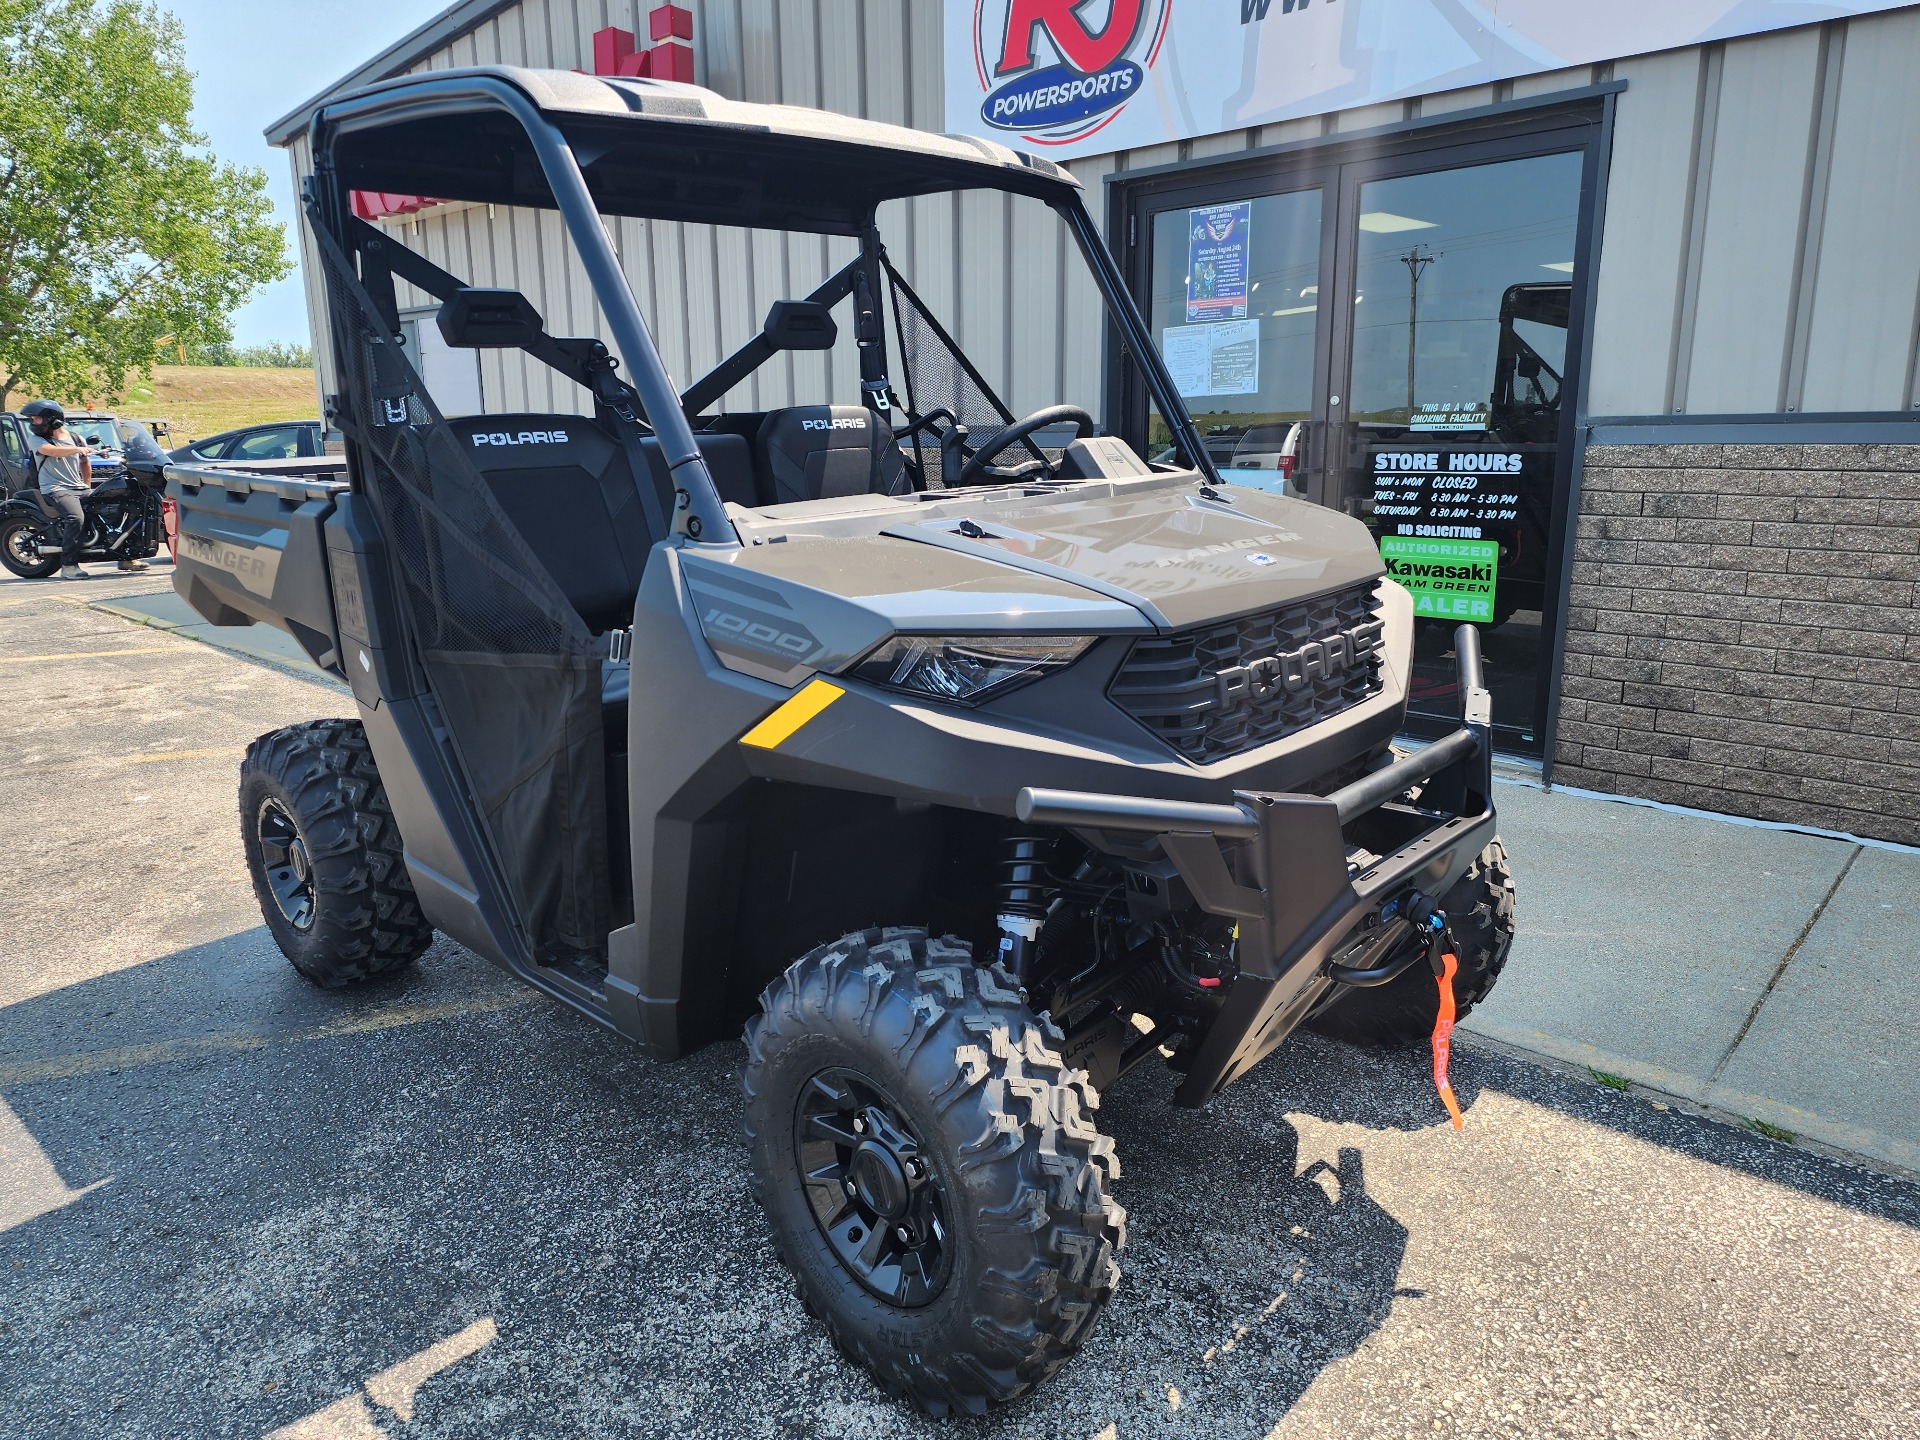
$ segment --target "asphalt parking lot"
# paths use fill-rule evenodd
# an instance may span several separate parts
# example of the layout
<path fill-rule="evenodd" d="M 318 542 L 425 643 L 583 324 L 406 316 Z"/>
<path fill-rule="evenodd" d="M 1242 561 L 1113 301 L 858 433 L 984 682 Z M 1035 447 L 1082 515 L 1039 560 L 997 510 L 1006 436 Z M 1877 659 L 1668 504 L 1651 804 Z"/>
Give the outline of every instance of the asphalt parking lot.
<path fill-rule="evenodd" d="M 324 994 L 299 981 L 266 937 L 246 881 L 231 804 L 244 743 L 279 723 L 348 711 L 344 692 L 85 609 L 78 600 L 162 586 L 162 574 L 73 585 L 0 583 L 0 705 L 12 738 L 0 774 L 7 868 L 0 884 L 0 1433 L 30 1437 L 896 1436 L 1113 1436 L 1911 1437 L 1920 1429 L 1920 1188 L 1493 1054 L 1466 1050 L 1454 1067 L 1468 1128 L 1447 1130 L 1420 1054 L 1382 1057 L 1307 1038 L 1199 1114 L 1173 1110 L 1163 1076 L 1138 1071 L 1106 1096 L 1098 1119 L 1118 1143 L 1131 1230 L 1120 1294 L 1080 1356 L 1040 1394 L 983 1422 L 933 1424 L 900 1409 L 840 1359 L 799 1306 L 747 1196 L 733 1045 L 659 1066 L 442 940 L 412 972 L 351 994 Z"/>

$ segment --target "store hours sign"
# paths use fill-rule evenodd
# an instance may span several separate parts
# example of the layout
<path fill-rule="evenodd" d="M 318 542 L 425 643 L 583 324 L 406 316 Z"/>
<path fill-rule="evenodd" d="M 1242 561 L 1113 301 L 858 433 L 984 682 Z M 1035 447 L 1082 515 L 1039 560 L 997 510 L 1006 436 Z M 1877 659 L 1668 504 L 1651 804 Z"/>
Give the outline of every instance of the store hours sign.
<path fill-rule="evenodd" d="M 1520 481 L 1526 467 L 1526 455 L 1521 449 L 1475 450 L 1438 451 L 1376 450 L 1373 455 L 1372 511 L 1382 533 L 1432 538 L 1483 539 L 1488 527 L 1507 528 L 1518 522 L 1521 500 Z"/>

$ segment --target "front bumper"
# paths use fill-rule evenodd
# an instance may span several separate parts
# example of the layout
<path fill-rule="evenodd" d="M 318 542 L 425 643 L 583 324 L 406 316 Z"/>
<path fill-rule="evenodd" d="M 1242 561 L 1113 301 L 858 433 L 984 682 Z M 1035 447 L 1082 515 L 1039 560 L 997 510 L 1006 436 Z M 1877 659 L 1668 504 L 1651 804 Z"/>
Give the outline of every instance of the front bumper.
<path fill-rule="evenodd" d="M 1239 975 L 1197 1046 L 1175 1100 L 1198 1107 L 1276 1048 L 1336 986 L 1382 984 L 1420 957 L 1417 952 L 1366 970 L 1335 964 L 1335 956 L 1366 923 L 1415 890 L 1444 897 L 1495 835 L 1496 816 L 1491 794 L 1490 699 L 1482 681 L 1477 630 L 1461 625 L 1456 637 L 1462 701 L 1461 727 L 1422 750 L 1325 796 L 1237 791 L 1230 806 L 1053 790 L 1023 789 L 1015 808 L 1022 821 L 1073 827 L 1104 848 L 1103 831 L 1152 835 L 1180 873 L 1200 909 L 1237 921 Z M 1404 798 L 1416 784 L 1422 787 L 1417 806 Z"/>

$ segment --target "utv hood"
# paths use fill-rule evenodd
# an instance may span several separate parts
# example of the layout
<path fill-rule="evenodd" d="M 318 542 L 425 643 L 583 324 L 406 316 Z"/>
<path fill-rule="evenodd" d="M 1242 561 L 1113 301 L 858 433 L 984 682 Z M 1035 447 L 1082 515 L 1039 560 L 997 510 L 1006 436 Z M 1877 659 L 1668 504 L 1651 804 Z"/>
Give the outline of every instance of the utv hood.
<path fill-rule="evenodd" d="M 916 504 L 867 496 L 759 511 L 746 548 L 719 552 L 674 551 L 687 603 L 708 641 L 727 666 L 789 685 L 811 670 L 835 670 L 893 633 L 1100 634 L 1177 630 L 1273 608 L 1381 577 L 1385 569 L 1363 524 L 1317 506 L 1240 486 L 1213 486 L 1214 500 L 1201 494 L 1194 480 L 1167 478 L 1144 484 L 1091 485 L 1082 490 L 1001 490 L 933 497 Z"/>
<path fill-rule="evenodd" d="M 1254 612 L 1384 575 L 1384 566 L 1368 532 L 1359 522 L 1318 506 L 1239 486 L 1210 487 L 1220 500 L 1208 499 L 1191 485 L 1083 498 L 1053 497 L 1040 504 L 981 507 L 981 514 L 926 520 L 885 530 L 885 534 L 968 554 L 1071 583 L 1132 606 L 1156 628 L 1174 630 Z"/>

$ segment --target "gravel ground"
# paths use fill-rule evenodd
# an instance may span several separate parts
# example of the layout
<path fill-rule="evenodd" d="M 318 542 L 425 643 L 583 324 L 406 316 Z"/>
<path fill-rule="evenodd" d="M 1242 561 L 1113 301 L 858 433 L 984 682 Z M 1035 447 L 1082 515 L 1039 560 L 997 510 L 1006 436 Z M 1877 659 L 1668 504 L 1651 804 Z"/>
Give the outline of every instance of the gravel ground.
<path fill-rule="evenodd" d="M 257 923 L 230 811 L 237 750 L 260 729 L 343 708 L 338 692 L 62 604 L 53 588 L 0 585 L 0 657 L 161 647 L 156 653 L 0 666 L 0 708 L 20 738 L 0 775 L 11 852 L 0 904 L 0 1112 L 57 1173 L 66 1203 L 0 1231 L 0 1433 L 24 1437 L 733 1436 L 1343 1436 L 1911 1436 L 1920 1432 L 1920 1194 L 1915 1187 L 1489 1053 L 1456 1059 L 1467 1130 L 1446 1130 L 1419 1054 L 1376 1056 L 1306 1037 L 1199 1114 L 1172 1109 L 1164 1076 L 1139 1071 L 1108 1094 L 1098 1118 L 1119 1145 L 1131 1235 L 1120 1294 L 1079 1357 L 1035 1397 L 981 1422 L 930 1423 L 900 1409 L 840 1359 L 800 1308 L 747 1195 L 732 1044 L 662 1067 L 442 941 L 413 972 L 347 995 L 320 994 L 294 977 Z"/>

